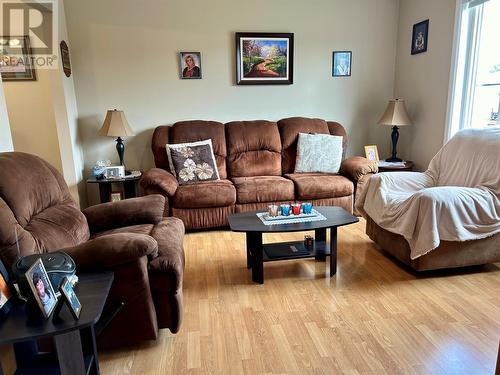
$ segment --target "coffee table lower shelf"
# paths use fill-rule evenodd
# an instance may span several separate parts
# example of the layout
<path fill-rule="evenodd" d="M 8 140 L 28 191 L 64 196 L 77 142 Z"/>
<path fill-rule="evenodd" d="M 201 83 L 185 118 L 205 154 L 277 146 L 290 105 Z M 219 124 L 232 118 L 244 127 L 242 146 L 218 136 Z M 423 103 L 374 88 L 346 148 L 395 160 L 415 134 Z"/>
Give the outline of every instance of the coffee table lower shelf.
<path fill-rule="evenodd" d="M 263 244 L 263 262 L 288 260 L 306 258 L 315 258 L 319 260 L 324 260 L 326 255 L 330 255 L 329 243 L 322 241 L 315 241 L 312 248 L 306 248 L 303 241 L 297 241 L 293 242 L 273 243 Z"/>

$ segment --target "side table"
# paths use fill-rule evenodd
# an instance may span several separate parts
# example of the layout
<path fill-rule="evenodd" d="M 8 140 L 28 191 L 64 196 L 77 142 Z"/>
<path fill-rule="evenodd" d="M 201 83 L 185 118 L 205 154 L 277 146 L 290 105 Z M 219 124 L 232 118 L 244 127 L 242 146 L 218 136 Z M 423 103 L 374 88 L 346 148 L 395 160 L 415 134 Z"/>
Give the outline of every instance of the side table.
<path fill-rule="evenodd" d="M 113 273 L 105 273 L 80 275 L 75 291 L 82 305 L 80 320 L 74 320 L 67 306 L 63 306 L 58 316 L 53 315 L 47 320 L 40 316 L 28 316 L 25 310 L 25 304 L 15 304 L 5 319 L 0 325 L 0 345 L 13 344 L 17 367 L 15 374 L 32 374 L 36 373 L 70 375 L 99 374 L 99 365 L 96 344 L 96 336 L 102 328 L 102 324 L 107 324 L 115 315 L 119 309 L 117 309 L 105 317 L 101 315 L 114 278 Z M 56 356 L 52 353 L 39 354 L 35 340 L 53 338 L 56 350 Z M 3 374 L 2 369 L 0 363 L 0 374 Z"/>
<path fill-rule="evenodd" d="M 413 171 L 414 165 L 415 164 L 411 161 L 405 161 L 404 164 L 405 165 L 400 167 L 388 166 L 382 166 L 384 167 L 379 166 L 378 168 L 379 172 L 396 172 L 409 171 Z"/>
<path fill-rule="evenodd" d="M 141 175 L 128 178 L 99 179 L 93 178 L 87 180 L 87 183 L 92 184 L 98 184 L 99 187 L 100 203 L 105 203 L 110 201 L 110 196 L 113 191 L 112 184 L 120 184 L 124 195 L 124 199 L 133 198 L 138 197 L 138 182 L 142 176 L 142 172 Z"/>

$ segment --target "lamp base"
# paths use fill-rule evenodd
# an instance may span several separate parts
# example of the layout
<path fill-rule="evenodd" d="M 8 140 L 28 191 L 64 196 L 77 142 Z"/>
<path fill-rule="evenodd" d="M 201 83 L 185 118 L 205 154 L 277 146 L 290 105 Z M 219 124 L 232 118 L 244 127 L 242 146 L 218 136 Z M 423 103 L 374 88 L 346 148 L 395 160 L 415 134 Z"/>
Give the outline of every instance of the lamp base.
<path fill-rule="evenodd" d="M 387 162 L 402 162 L 403 160 L 399 158 L 395 157 L 391 157 L 385 160 Z"/>

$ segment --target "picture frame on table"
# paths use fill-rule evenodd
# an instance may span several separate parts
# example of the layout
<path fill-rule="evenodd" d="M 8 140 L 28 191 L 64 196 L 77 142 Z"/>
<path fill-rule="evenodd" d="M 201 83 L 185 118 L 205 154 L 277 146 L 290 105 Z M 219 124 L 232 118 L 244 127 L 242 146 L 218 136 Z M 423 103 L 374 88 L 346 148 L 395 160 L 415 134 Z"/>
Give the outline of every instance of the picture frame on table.
<path fill-rule="evenodd" d="M 2 262 L 0 260 L 0 323 L 5 316 L 9 313 L 12 307 L 12 302 L 15 295 L 13 286 L 10 281 L 9 275 Z"/>
<path fill-rule="evenodd" d="M 426 20 L 413 25 L 412 40 L 411 51 L 411 55 L 414 55 L 426 52 L 428 47 L 429 22 L 429 19 Z"/>
<path fill-rule="evenodd" d="M 352 51 L 333 51 L 332 56 L 332 77 L 350 77 L 352 69 Z"/>
<path fill-rule="evenodd" d="M 119 179 L 124 177 L 125 175 L 125 167 L 123 166 L 107 166 L 104 174 L 107 179 Z"/>
<path fill-rule="evenodd" d="M 16 81 L 37 81 L 36 72 L 32 60 L 32 53 L 29 36 L 0 36 L 0 71 L 3 82 Z"/>
<path fill-rule="evenodd" d="M 71 313 L 77 321 L 80 317 L 82 306 L 73 288 L 67 278 L 64 278 L 60 286 L 59 290 L 61 294 L 61 297 L 68 307 Z"/>
<path fill-rule="evenodd" d="M 368 145 L 364 147 L 365 151 L 365 155 L 368 160 L 379 162 L 379 158 L 378 149 L 376 145 Z"/>
<path fill-rule="evenodd" d="M 179 52 L 179 56 L 180 78 L 183 79 L 202 79 L 202 67 L 201 52 Z"/>
<path fill-rule="evenodd" d="M 25 274 L 25 276 L 32 292 L 33 296 L 45 319 L 48 319 L 58 304 L 58 298 L 50 282 L 48 275 L 41 259 L 37 259 Z"/>
<path fill-rule="evenodd" d="M 293 84 L 294 52 L 294 33 L 247 32 L 235 32 L 236 52 L 236 81 L 237 85 L 288 85 Z"/>

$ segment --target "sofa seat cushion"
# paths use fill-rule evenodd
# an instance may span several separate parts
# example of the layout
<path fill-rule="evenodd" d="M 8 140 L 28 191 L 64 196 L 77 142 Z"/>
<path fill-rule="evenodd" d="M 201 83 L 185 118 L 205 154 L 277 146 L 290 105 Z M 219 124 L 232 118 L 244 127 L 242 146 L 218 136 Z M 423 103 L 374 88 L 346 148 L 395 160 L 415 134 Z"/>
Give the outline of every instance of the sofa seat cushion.
<path fill-rule="evenodd" d="M 180 185 L 177 190 L 173 198 L 173 207 L 178 208 L 197 208 L 220 207 L 234 205 L 236 202 L 236 191 L 232 182 L 228 180 L 218 180 L 216 181 L 206 181 L 188 185 Z"/>
<path fill-rule="evenodd" d="M 237 196 L 237 202 L 241 204 L 244 203 L 273 202 L 292 200 L 296 199 L 295 198 L 293 181 L 282 177 L 274 176 L 256 176 L 254 177 L 241 177 L 233 178 L 232 180 L 236 188 Z"/>
<path fill-rule="evenodd" d="M 334 198 L 348 196 L 354 194 L 354 187 L 353 182 L 343 176 L 331 174 L 315 173 L 294 173 L 284 175 L 295 184 L 296 198 L 300 200 L 308 200 L 326 198 Z"/>

